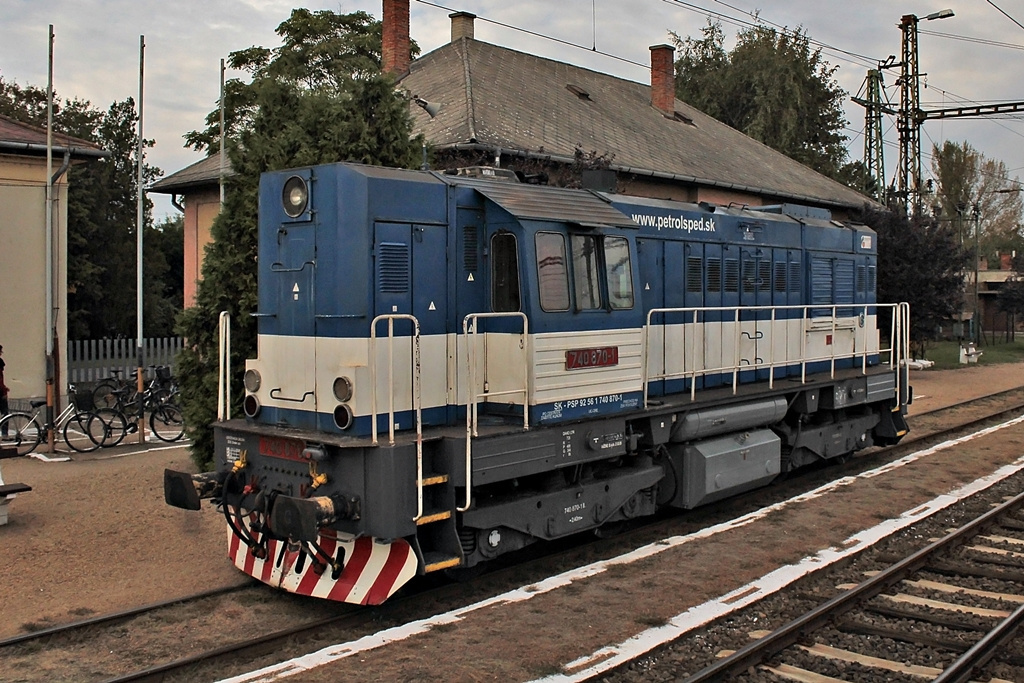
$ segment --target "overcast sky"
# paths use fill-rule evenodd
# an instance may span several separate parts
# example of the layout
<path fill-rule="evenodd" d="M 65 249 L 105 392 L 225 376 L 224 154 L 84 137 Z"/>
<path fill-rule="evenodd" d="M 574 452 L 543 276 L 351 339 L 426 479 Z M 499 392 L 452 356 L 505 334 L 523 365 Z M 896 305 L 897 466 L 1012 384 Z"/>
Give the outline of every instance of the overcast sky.
<path fill-rule="evenodd" d="M 836 78 L 851 95 L 859 94 L 867 69 L 900 51 L 899 18 L 906 13 L 923 17 L 949 7 L 955 17 L 919 23 L 919 65 L 925 74 L 920 95 L 924 109 L 1024 99 L 1024 27 L 1024 0 L 804 0 L 755 4 L 751 0 L 450 0 L 446 3 L 411 1 L 411 33 L 425 54 L 449 41 L 451 11 L 476 13 L 476 39 L 649 84 L 649 46 L 670 42 L 670 30 L 684 36 L 698 36 L 710 13 L 722 22 L 729 47 L 739 26 L 750 23 L 754 11 L 769 25 L 804 28 L 812 40 L 825 45 L 825 59 L 840 67 Z M 215 107 L 219 89 L 219 63 L 232 51 L 255 45 L 277 47 L 276 25 L 288 17 L 294 3 L 277 0 L 0 0 L 0 76 L 23 85 L 46 86 L 48 25 L 55 25 L 54 87 L 61 98 L 81 98 L 104 110 L 112 101 L 138 96 L 140 35 L 145 35 L 144 135 L 157 141 L 146 159 L 169 175 L 202 157 L 183 147 L 183 134 L 202 126 L 204 116 Z M 1024 124 L 1020 115 L 997 119 L 928 121 L 921 132 L 926 177 L 932 143 L 966 140 L 989 157 L 1005 162 L 1011 177 L 1024 177 Z M 864 110 L 849 102 L 847 112 L 850 156 L 855 160 L 863 156 Z M 346 13 L 360 9 L 381 17 L 381 0 L 305 3 L 310 10 L 325 9 Z M 892 183 L 897 159 L 897 134 L 893 119 L 885 120 L 887 180 Z M 891 100 L 898 103 L 897 71 L 889 70 L 885 81 Z M 154 195 L 158 217 L 174 211 L 163 195 Z"/>

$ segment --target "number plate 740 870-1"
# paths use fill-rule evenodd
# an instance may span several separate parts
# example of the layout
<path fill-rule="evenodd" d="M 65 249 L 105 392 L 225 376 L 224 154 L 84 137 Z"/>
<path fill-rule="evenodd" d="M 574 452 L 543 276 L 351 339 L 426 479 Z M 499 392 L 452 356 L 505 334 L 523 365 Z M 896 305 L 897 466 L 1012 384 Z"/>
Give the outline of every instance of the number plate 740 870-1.
<path fill-rule="evenodd" d="M 618 365 L 618 347 L 600 347 L 602 348 L 579 349 L 566 350 L 565 355 L 566 370 L 572 370 L 588 368 L 612 366 Z"/>

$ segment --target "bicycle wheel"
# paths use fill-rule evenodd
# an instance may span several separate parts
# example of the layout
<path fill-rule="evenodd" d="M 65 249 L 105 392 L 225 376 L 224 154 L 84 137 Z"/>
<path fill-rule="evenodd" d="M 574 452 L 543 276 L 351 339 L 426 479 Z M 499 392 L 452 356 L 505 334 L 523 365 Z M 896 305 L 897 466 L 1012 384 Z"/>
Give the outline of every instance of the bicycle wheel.
<path fill-rule="evenodd" d="M 95 408 L 111 408 L 117 403 L 117 386 L 111 382 L 103 381 L 93 390 L 93 401 Z"/>
<path fill-rule="evenodd" d="M 86 424 L 86 430 L 90 438 L 97 446 L 108 447 L 114 446 L 120 443 L 127 433 L 127 425 L 123 414 L 115 410 L 109 409 L 100 409 L 90 414 Z"/>
<path fill-rule="evenodd" d="M 156 408 L 150 415 L 149 423 L 153 434 L 160 440 L 170 442 L 176 441 L 182 438 L 184 430 L 184 422 L 181 410 L 172 404 L 166 404 Z"/>
<path fill-rule="evenodd" d="M 12 412 L 0 419 L 0 445 L 5 448 L 16 448 L 18 455 L 26 455 L 32 452 L 40 443 L 43 437 L 43 431 L 40 425 L 33 415 L 20 412 Z"/>
<path fill-rule="evenodd" d="M 63 438 L 68 447 L 75 451 L 83 453 L 91 452 L 99 448 L 100 443 L 93 439 L 89 431 L 89 420 L 93 413 L 79 412 L 69 418 L 65 424 L 63 431 Z"/>

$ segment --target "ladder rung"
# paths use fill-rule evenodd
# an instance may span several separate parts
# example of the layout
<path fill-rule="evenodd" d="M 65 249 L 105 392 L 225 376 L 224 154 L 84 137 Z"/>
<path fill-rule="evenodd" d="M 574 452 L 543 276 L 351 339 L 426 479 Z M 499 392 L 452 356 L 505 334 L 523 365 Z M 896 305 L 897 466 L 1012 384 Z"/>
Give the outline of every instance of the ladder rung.
<path fill-rule="evenodd" d="M 417 525 L 423 525 L 451 518 L 451 510 L 445 510 L 443 511 L 431 514 L 426 514 L 420 517 L 416 522 Z"/>
<path fill-rule="evenodd" d="M 445 483 L 449 480 L 449 475 L 445 474 L 441 474 L 435 475 L 428 476 L 423 479 L 421 483 L 422 486 L 427 486 L 440 484 Z"/>
<path fill-rule="evenodd" d="M 457 556 L 432 562 L 424 565 L 424 572 L 428 573 L 445 569 L 461 565 L 461 558 Z"/>

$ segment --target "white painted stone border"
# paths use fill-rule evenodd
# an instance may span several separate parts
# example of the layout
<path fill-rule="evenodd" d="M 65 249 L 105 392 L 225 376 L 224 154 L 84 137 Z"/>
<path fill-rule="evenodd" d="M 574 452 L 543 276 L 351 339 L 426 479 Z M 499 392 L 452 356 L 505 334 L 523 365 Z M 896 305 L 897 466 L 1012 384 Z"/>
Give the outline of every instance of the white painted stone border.
<path fill-rule="evenodd" d="M 217 683 L 268 683 L 426 632 L 437 626 L 458 622 L 466 615 L 485 608 L 520 602 L 603 572 L 612 566 L 631 563 L 699 539 L 710 537 L 727 530 L 742 527 L 792 505 L 817 498 L 861 479 L 868 479 L 891 471 L 938 452 L 1024 422 L 1024 415 L 954 440 L 949 440 L 852 477 L 844 477 L 816 489 L 723 523 L 683 536 L 676 536 L 652 543 L 620 556 L 596 562 L 452 611 L 381 631 L 347 643 L 333 645 L 291 660 L 223 680 Z M 900 530 L 916 523 L 1024 469 L 1023 457 L 989 475 L 852 536 L 842 543 L 842 549 L 827 548 L 792 565 L 780 568 L 746 585 L 676 616 L 665 625 L 648 629 L 618 644 L 604 647 L 563 667 L 566 672 L 538 679 L 546 683 L 567 683 L 585 680 L 632 660 L 690 631 L 766 597 L 808 574 L 864 549 Z"/>

